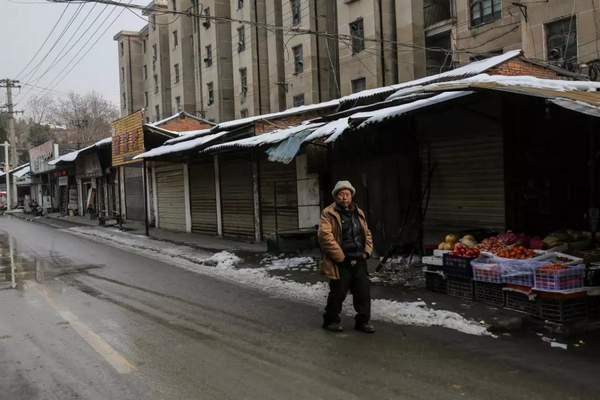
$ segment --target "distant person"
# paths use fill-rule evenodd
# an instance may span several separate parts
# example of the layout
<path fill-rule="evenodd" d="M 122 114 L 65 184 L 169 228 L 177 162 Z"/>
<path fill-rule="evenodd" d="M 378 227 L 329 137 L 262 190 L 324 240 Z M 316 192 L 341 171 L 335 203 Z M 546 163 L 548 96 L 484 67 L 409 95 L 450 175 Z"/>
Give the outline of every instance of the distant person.
<path fill-rule="evenodd" d="M 349 290 L 353 296 L 353 304 L 356 312 L 355 323 L 355 329 L 367 333 L 374 333 L 375 329 L 370 323 L 371 300 L 370 295 L 370 284 L 367 267 L 367 259 L 371 256 L 373 248 L 372 236 L 367 224 L 364 212 L 352 201 L 356 191 L 349 181 L 338 181 L 332 192 L 335 202 L 322 211 L 321 216 L 318 237 L 322 253 L 321 273 L 329 278 L 329 284 L 330 290 L 324 315 L 323 328 L 333 332 L 343 332 L 340 316 L 343 303 Z"/>

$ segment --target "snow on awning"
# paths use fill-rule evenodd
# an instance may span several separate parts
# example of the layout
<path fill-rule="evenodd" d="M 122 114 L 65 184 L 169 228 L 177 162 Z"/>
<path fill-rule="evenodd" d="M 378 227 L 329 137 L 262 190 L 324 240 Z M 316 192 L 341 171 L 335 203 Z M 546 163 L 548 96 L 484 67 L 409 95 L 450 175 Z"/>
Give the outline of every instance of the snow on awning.
<path fill-rule="evenodd" d="M 82 149 L 73 151 L 65 154 L 53 160 L 48 163 L 50 165 L 56 165 L 64 163 L 70 163 L 75 161 L 81 153 L 97 148 L 106 146 L 112 143 L 112 137 L 108 137 L 101 140 L 93 144 Z"/>
<path fill-rule="evenodd" d="M 224 136 L 230 132 L 225 131 L 209 135 L 206 135 L 189 140 L 168 144 L 166 143 L 159 147 L 157 147 L 144 153 L 138 155 L 134 157 L 134 160 L 155 158 L 190 151 L 198 148 Z"/>
<path fill-rule="evenodd" d="M 475 92 L 471 91 L 460 91 L 456 92 L 445 92 L 426 99 L 417 100 L 413 102 L 369 112 L 358 113 L 351 117 L 351 120 L 365 120 L 358 125 L 358 129 L 363 128 L 373 124 L 380 123 L 392 118 L 396 118 L 413 111 L 425 108 L 469 95 Z"/>
<path fill-rule="evenodd" d="M 277 130 L 271 132 L 259 135 L 211 146 L 203 150 L 203 152 L 220 152 L 240 148 L 251 148 L 278 144 L 295 135 L 308 131 L 312 132 L 316 128 L 322 125 L 322 123 L 308 123 Z"/>
<path fill-rule="evenodd" d="M 586 103 L 582 101 L 573 100 L 562 98 L 557 98 L 553 99 L 549 99 L 549 101 L 556 105 L 566 109 L 584 114 L 591 116 L 600 118 L 600 106 L 596 106 Z"/>
<path fill-rule="evenodd" d="M 354 102 L 366 98 L 379 95 L 383 96 L 388 93 L 394 96 L 396 91 L 402 90 L 416 86 L 432 83 L 439 81 L 446 80 L 458 79 L 480 74 L 503 63 L 521 55 L 521 50 L 513 50 L 500 55 L 471 63 L 461 67 L 438 74 L 429 76 L 415 80 L 394 85 L 361 91 L 341 98 L 340 103 Z"/>
<path fill-rule="evenodd" d="M 315 111 L 323 109 L 335 107 L 339 105 L 339 100 L 335 99 L 330 101 L 319 103 L 295 107 L 279 112 L 248 117 L 219 123 L 214 129 L 226 129 L 230 130 L 235 127 L 245 125 L 262 120 L 267 120 L 276 118 L 280 118 L 297 114 L 305 113 L 311 111 Z"/>
<path fill-rule="evenodd" d="M 28 165 L 13 173 L 12 175 L 18 178 L 22 178 L 24 176 L 30 173 L 30 166 Z"/>
<path fill-rule="evenodd" d="M 202 129 L 204 130 L 185 131 L 177 132 L 181 136 L 171 139 L 167 140 L 164 144 L 168 145 L 186 141 L 194 139 L 200 137 L 205 136 L 211 133 L 211 129 Z"/>

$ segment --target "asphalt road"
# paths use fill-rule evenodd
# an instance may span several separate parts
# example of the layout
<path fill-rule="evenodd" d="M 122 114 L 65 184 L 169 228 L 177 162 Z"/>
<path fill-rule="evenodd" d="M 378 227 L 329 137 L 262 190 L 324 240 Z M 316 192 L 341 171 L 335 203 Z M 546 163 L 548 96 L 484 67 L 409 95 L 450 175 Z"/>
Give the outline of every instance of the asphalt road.
<path fill-rule="evenodd" d="M 47 399 L 205 399 L 328 399 L 597 399 L 598 358 L 535 346 L 512 338 L 475 337 L 440 328 L 422 328 L 380 324 L 374 336 L 351 331 L 336 335 L 320 330 L 320 309 L 267 296 L 258 291 L 198 275 L 161 262 L 77 237 L 59 229 L 6 217 L 0 217 L 0 265 L 10 266 L 11 247 L 17 271 L 23 278 L 17 289 L 3 288 L 0 293 L 0 399 L 22 400 Z"/>

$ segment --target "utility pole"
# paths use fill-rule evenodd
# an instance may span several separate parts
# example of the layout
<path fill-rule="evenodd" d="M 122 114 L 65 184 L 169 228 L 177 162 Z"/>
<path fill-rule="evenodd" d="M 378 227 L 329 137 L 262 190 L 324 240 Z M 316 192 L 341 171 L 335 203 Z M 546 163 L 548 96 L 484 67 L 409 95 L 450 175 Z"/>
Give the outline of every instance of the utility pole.
<path fill-rule="evenodd" d="M 8 177 L 8 171 L 14 168 L 18 166 L 16 136 L 14 114 L 21 113 L 23 111 L 15 111 L 12 99 L 12 88 L 21 88 L 18 80 L 7 79 L 0 80 L 0 88 L 6 88 L 7 94 L 7 102 L 4 107 L 7 109 L 8 119 L 8 124 L 10 147 L 11 152 L 10 159 L 5 160 L 7 167 L 7 179 Z M 7 189 L 7 204 L 9 210 L 12 199 L 8 194 L 8 187 Z M 12 168 L 10 161 L 12 161 Z M 7 180 L 7 187 L 8 185 L 8 178 Z"/>
<path fill-rule="evenodd" d="M 6 207 L 7 211 L 11 211 L 11 187 L 9 169 L 10 171 L 9 160 L 9 143 L 5 141 L 4 143 L 0 145 L 4 147 L 4 154 L 5 166 L 4 170 L 5 174 L 6 190 Z"/>

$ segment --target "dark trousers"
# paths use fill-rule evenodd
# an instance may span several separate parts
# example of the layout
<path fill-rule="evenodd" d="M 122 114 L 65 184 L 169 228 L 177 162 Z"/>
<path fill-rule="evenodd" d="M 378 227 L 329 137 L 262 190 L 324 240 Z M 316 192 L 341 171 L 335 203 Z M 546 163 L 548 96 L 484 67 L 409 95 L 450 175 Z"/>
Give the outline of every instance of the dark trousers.
<path fill-rule="evenodd" d="M 349 260 L 339 266 L 340 280 L 330 280 L 329 285 L 330 289 L 325 310 L 324 319 L 324 324 L 339 323 L 343 303 L 349 290 L 352 294 L 354 308 L 357 313 L 355 319 L 357 325 L 368 323 L 370 319 L 371 298 L 370 297 L 370 284 L 368 275 L 367 264 L 365 260 L 357 260 L 353 266 Z"/>

